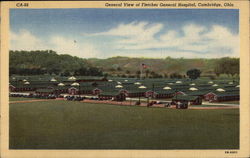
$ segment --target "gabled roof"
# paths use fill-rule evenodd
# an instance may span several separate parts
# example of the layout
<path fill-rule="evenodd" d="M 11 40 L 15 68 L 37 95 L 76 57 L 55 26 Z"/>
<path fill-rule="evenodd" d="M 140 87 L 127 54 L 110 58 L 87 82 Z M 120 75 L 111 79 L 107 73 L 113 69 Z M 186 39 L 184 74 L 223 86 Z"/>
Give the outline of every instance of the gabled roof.
<path fill-rule="evenodd" d="M 154 92 L 156 92 L 158 94 L 174 94 L 176 92 L 173 90 L 165 90 L 161 89 L 163 90 L 154 90 Z"/>
<path fill-rule="evenodd" d="M 82 91 L 91 91 L 97 88 L 98 87 L 88 86 L 81 86 L 80 89 Z"/>
<path fill-rule="evenodd" d="M 129 92 L 127 93 L 144 93 L 149 90 L 147 89 L 125 89 Z"/>
<path fill-rule="evenodd" d="M 54 89 L 37 89 L 36 92 L 45 93 L 50 93 L 54 92 Z"/>
<path fill-rule="evenodd" d="M 219 97 L 228 96 L 239 96 L 239 92 L 231 93 L 233 92 L 222 92 L 215 91 L 207 93 L 208 95 L 210 93 L 215 95 Z"/>
<path fill-rule="evenodd" d="M 116 96 L 120 94 L 120 92 L 118 91 L 103 91 L 99 94 L 101 95 L 110 96 Z"/>
<path fill-rule="evenodd" d="M 207 94 L 212 91 L 206 90 L 200 90 L 198 91 L 193 91 L 185 92 L 189 95 L 194 96 L 198 96 Z"/>
<path fill-rule="evenodd" d="M 189 101 L 193 101 L 199 98 L 198 96 L 182 95 L 176 95 L 176 96 L 171 99 L 174 100 L 178 100 Z"/>
<path fill-rule="evenodd" d="M 60 90 L 69 89 L 71 87 L 69 86 L 57 86 L 53 88 L 56 90 Z"/>
<path fill-rule="evenodd" d="M 228 93 L 224 94 L 217 94 L 217 97 L 222 97 L 226 96 L 224 97 L 229 96 L 227 97 L 232 96 L 239 96 L 239 94 L 235 93 L 229 94 L 231 93 Z"/>

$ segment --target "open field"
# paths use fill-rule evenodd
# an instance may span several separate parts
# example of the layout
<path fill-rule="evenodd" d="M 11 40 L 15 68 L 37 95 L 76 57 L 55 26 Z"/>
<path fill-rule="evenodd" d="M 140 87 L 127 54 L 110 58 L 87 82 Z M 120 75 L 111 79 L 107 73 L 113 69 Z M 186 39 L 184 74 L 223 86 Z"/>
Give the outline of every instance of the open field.
<path fill-rule="evenodd" d="M 36 98 L 31 98 L 17 97 L 9 97 L 9 101 L 19 101 L 32 100 L 36 100 Z"/>
<path fill-rule="evenodd" d="M 134 106 L 122 106 L 103 104 L 94 104 L 88 103 L 51 100 L 52 101 L 10 104 L 10 149 L 235 149 L 239 148 L 239 109 L 195 110 L 181 110 L 162 108 L 150 108 Z"/>

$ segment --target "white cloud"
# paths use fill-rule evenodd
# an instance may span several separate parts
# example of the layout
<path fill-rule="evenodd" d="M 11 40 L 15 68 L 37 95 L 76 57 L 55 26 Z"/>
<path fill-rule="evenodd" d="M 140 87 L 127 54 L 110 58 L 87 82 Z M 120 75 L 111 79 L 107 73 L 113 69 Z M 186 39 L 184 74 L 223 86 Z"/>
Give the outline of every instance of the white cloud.
<path fill-rule="evenodd" d="M 213 58 L 226 56 L 239 57 L 239 35 L 231 33 L 229 29 L 223 26 L 217 25 L 210 27 L 194 24 L 190 24 L 182 26 L 178 29 L 169 29 L 160 23 L 138 22 L 134 22 L 127 24 L 121 24 L 104 32 L 96 33 L 83 37 L 76 37 L 78 40 L 60 35 L 51 35 L 45 40 L 36 36 L 27 30 L 21 30 L 18 32 L 11 32 L 11 50 L 45 50 L 50 49 L 54 50 L 60 54 L 69 54 L 75 56 L 86 58 L 96 57 L 101 58 L 111 57 L 117 55 L 121 56 L 146 57 L 160 57 L 158 58 L 169 56 L 174 57 L 197 58 Z M 90 40 L 100 39 L 104 42 L 94 42 Z M 105 36 L 109 36 L 107 41 Z M 95 38 L 89 39 L 90 36 Z M 104 37 L 99 38 L 100 36 Z"/>
<path fill-rule="evenodd" d="M 101 56 L 102 54 L 93 44 L 89 43 L 84 43 L 82 46 L 83 53 L 83 57 L 88 58 L 95 58 Z"/>
<path fill-rule="evenodd" d="M 125 24 L 121 24 L 114 28 L 113 28 L 106 32 L 104 32 L 93 34 L 93 36 L 106 35 L 113 36 L 117 36 L 124 37 L 124 39 L 119 41 L 119 43 L 124 44 L 132 44 L 136 42 L 139 43 L 147 42 L 152 40 L 154 39 L 154 35 L 160 31 L 163 27 L 163 25 L 159 23 L 151 24 L 147 22 L 131 22 L 133 23 Z"/>
<path fill-rule="evenodd" d="M 52 38 L 51 36 L 50 42 L 53 46 L 54 47 L 53 49 L 60 54 L 65 54 L 65 53 L 69 54 L 73 56 L 83 57 L 85 58 L 89 58 L 99 56 L 97 55 L 101 53 L 96 49 L 94 45 L 90 43 L 85 43 L 78 41 L 77 41 L 73 39 L 67 38 L 60 36 L 53 36 Z"/>
<path fill-rule="evenodd" d="M 79 46 L 74 42 L 75 41 L 71 39 L 67 39 L 60 36 L 55 36 L 51 37 L 49 42 L 55 47 L 53 48 L 60 52 L 70 52 L 74 54 L 75 54 L 78 49 L 79 51 Z"/>
<path fill-rule="evenodd" d="M 201 26 L 194 24 L 190 24 L 185 26 L 182 28 L 182 29 L 185 35 L 184 37 L 190 40 L 191 40 L 191 39 L 195 41 L 195 40 L 199 40 L 200 39 L 200 35 L 204 30 L 205 32 L 205 28 L 202 26 Z"/>
<path fill-rule="evenodd" d="M 232 51 L 231 56 L 239 56 L 239 48 L 240 44 L 239 43 L 239 35 L 235 35 L 231 33 L 230 32 L 227 28 L 218 25 L 214 25 L 209 33 L 205 34 L 204 36 L 210 40 L 211 40 L 209 44 L 208 43 L 208 47 L 216 51 L 216 47 L 217 49 L 220 48 L 229 49 Z"/>
<path fill-rule="evenodd" d="M 123 38 L 114 42 L 114 49 L 129 50 L 137 50 L 160 49 L 174 49 L 173 53 L 168 51 L 168 55 L 171 56 L 171 55 L 175 56 L 176 53 L 182 54 L 184 58 L 196 55 L 196 57 L 202 56 L 200 57 L 208 56 L 212 57 L 231 56 L 239 56 L 239 36 L 231 33 L 226 27 L 215 25 L 210 28 L 203 26 L 195 24 L 189 24 L 182 27 L 180 31 L 174 30 L 170 30 L 164 27 L 163 24 L 157 23 L 153 24 L 148 22 L 134 22 L 127 24 L 121 24 L 116 27 L 112 28 L 106 32 L 96 33 L 95 36 L 101 35 L 118 36 Z M 156 55 L 157 51 L 154 51 L 154 55 Z M 157 34 L 160 37 L 156 37 Z"/>
<path fill-rule="evenodd" d="M 20 30 L 18 33 L 10 32 L 10 37 L 11 43 L 10 41 L 10 46 L 12 50 L 34 50 L 47 49 L 45 43 L 41 40 L 35 36 L 30 32 L 26 30 Z"/>
<path fill-rule="evenodd" d="M 13 50 L 29 50 L 27 51 L 34 50 L 46 50 L 50 49 L 54 50 L 59 54 L 69 54 L 73 56 L 75 56 L 87 58 L 95 57 L 99 55 L 100 53 L 92 43 L 86 42 L 75 41 L 74 39 L 70 38 L 62 37 L 64 36 L 55 35 L 48 37 L 48 40 L 44 40 L 37 37 L 27 30 L 22 30 L 17 33 L 11 31 L 10 33 L 11 39 L 11 43 L 10 48 Z"/>

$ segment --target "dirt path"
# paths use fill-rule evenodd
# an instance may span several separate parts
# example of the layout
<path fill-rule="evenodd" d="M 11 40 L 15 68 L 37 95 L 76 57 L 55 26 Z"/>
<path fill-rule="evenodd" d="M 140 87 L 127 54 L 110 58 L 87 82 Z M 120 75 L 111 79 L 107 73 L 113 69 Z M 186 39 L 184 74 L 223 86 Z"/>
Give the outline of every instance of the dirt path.
<path fill-rule="evenodd" d="M 110 101 L 104 101 L 88 100 L 85 100 L 80 102 L 84 102 L 87 103 L 106 104 L 121 105 L 126 106 L 135 106 L 135 102 L 126 101 L 122 102 Z M 236 109 L 240 107 L 238 106 L 229 106 L 213 107 L 214 106 L 208 107 L 193 107 L 191 106 L 187 109 L 197 109 L 201 110 L 214 109 Z M 150 107 L 156 107 L 162 108 L 166 107 L 162 104 L 155 104 L 152 106 Z M 141 106 L 147 106 L 147 104 L 145 103 L 141 103 L 140 107 Z M 168 108 L 175 109 L 176 109 L 175 106 L 172 106 Z"/>
<path fill-rule="evenodd" d="M 110 101 L 104 100 L 106 101 L 92 100 L 85 100 L 80 102 L 87 103 L 104 104 L 108 104 L 124 106 L 135 106 L 135 102 L 133 101 L 126 101 L 120 102 L 114 101 Z M 240 107 L 238 106 L 229 106 L 213 107 L 193 107 L 191 106 L 187 109 L 197 109 L 201 110 L 216 109 L 236 109 Z M 52 99 L 38 99 L 34 100 L 30 100 L 14 101 L 10 101 L 11 104 L 16 103 L 27 103 L 36 102 L 49 101 Z M 166 107 L 162 104 L 154 104 L 154 105 L 150 107 L 157 107 L 162 108 Z M 146 107 L 147 105 L 147 103 L 140 103 L 142 104 L 138 106 L 141 106 Z M 170 109 L 175 109 L 175 106 L 171 106 Z M 65 100 L 63 99 L 54 99 L 57 100 Z M 72 101 L 68 101 L 69 103 Z"/>
<path fill-rule="evenodd" d="M 225 106 L 223 105 L 228 106 L 239 106 L 239 104 L 235 104 L 221 103 L 212 103 L 208 102 L 204 102 L 201 104 L 208 105 L 221 105 Z"/>
<path fill-rule="evenodd" d="M 210 110 L 215 109 L 237 109 L 240 107 L 238 106 L 223 106 L 221 107 L 190 107 L 187 109 L 199 109 L 203 110 L 212 109 Z"/>
<path fill-rule="evenodd" d="M 104 101 L 90 100 L 85 100 L 80 102 L 91 103 L 108 104 L 118 105 L 131 106 L 135 106 L 135 102 L 131 101 L 133 102 L 127 101 L 120 102 L 116 101 L 110 101 L 106 100 Z M 147 106 L 147 104 L 145 103 L 141 103 L 140 107 L 141 106 Z"/>

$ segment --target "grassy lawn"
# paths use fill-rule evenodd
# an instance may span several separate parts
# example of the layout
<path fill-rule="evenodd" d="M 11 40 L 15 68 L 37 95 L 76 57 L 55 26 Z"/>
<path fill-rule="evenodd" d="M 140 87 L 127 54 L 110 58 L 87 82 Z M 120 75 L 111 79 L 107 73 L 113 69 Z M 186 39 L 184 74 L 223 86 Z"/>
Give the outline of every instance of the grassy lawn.
<path fill-rule="evenodd" d="M 131 106 L 122 106 L 102 104 L 94 104 L 77 102 L 63 101 L 54 101 L 10 104 L 10 148 L 13 149 L 235 149 L 239 148 L 239 109 L 214 110 L 181 110 L 162 108 L 152 108 Z"/>
<path fill-rule="evenodd" d="M 35 100 L 38 98 L 31 98 L 17 97 L 9 97 L 9 101 L 20 101 L 31 100 Z"/>

